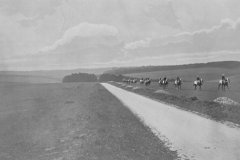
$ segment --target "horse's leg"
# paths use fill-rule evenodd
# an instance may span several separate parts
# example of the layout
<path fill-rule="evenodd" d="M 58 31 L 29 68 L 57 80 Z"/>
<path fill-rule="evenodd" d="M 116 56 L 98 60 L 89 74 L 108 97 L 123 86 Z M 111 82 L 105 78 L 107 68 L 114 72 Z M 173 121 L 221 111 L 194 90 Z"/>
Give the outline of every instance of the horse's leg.
<path fill-rule="evenodd" d="M 226 86 L 229 91 L 229 86 L 227 82 Z"/>
<path fill-rule="evenodd" d="M 224 91 L 226 91 L 226 87 L 228 87 L 226 83 L 224 86 Z"/>

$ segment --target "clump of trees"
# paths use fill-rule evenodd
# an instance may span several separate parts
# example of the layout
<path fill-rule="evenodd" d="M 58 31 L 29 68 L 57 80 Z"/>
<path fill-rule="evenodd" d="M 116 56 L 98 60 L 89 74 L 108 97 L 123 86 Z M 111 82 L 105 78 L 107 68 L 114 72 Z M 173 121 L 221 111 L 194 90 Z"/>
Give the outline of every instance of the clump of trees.
<path fill-rule="evenodd" d="M 66 82 L 97 82 L 98 80 L 97 81 L 97 76 L 93 74 L 83 73 L 73 73 L 73 74 L 65 76 L 62 81 L 65 83 Z"/>
<path fill-rule="evenodd" d="M 70 82 L 107 82 L 109 81 L 122 82 L 123 79 L 128 79 L 130 78 L 122 75 L 108 74 L 102 74 L 97 77 L 95 74 L 81 73 L 73 73 L 73 74 L 65 76 L 62 81 L 63 83 Z"/>

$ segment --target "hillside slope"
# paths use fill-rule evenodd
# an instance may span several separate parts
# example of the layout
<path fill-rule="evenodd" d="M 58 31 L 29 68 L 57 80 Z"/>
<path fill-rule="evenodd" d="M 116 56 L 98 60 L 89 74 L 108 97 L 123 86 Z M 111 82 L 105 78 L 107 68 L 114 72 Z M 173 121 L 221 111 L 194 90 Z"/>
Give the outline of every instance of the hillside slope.
<path fill-rule="evenodd" d="M 161 71 L 180 70 L 190 69 L 209 68 L 216 68 L 220 69 L 229 70 L 240 69 L 240 62 L 238 61 L 223 61 L 219 62 L 214 62 L 204 63 L 192 64 L 178 65 L 160 66 L 150 66 L 134 67 L 116 68 L 113 69 L 105 72 L 105 73 L 118 74 L 130 74 L 135 73 L 150 72 Z"/>

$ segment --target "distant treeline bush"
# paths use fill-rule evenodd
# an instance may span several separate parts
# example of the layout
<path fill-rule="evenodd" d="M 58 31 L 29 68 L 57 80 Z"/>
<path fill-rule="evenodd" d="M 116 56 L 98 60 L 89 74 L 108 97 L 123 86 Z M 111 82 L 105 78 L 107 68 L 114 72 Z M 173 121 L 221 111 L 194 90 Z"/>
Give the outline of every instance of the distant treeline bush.
<path fill-rule="evenodd" d="M 100 78 L 97 78 L 97 76 L 93 74 L 83 73 L 73 73 L 73 74 L 65 76 L 62 81 L 62 82 L 66 83 L 64 82 L 99 82 L 97 81 L 102 82 L 113 81 L 120 82 L 124 79 L 129 78 L 121 75 L 107 74 L 103 74 L 98 77 Z"/>
<path fill-rule="evenodd" d="M 98 80 L 97 81 L 97 76 L 93 74 L 83 73 L 73 73 L 73 74 L 65 76 L 62 81 L 65 82 L 97 82 Z"/>

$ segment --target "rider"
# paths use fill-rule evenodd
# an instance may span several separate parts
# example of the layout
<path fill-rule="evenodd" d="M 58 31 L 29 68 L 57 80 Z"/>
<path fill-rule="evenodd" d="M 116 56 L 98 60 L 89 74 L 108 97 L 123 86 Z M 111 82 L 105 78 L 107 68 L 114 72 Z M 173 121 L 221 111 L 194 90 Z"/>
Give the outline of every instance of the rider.
<path fill-rule="evenodd" d="M 202 83 L 202 79 L 198 74 L 196 78 L 196 79 L 198 83 Z"/>
<path fill-rule="evenodd" d="M 177 81 L 181 81 L 180 77 L 178 75 L 177 77 Z"/>
<path fill-rule="evenodd" d="M 196 80 L 199 81 L 201 80 L 199 75 L 197 75 Z"/>
<path fill-rule="evenodd" d="M 222 75 L 222 80 L 225 81 L 226 79 L 225 75 L 223 73 Z"/>
<path fill-rule="evenodd" d="M 168 82 L 166 75 L 163 79 L 163 84 L 167 84 Z"/>
<path fill-rule="evenodd" d="M 167 81 L 166 75 L 163 79 L 165 81 Z"/>

